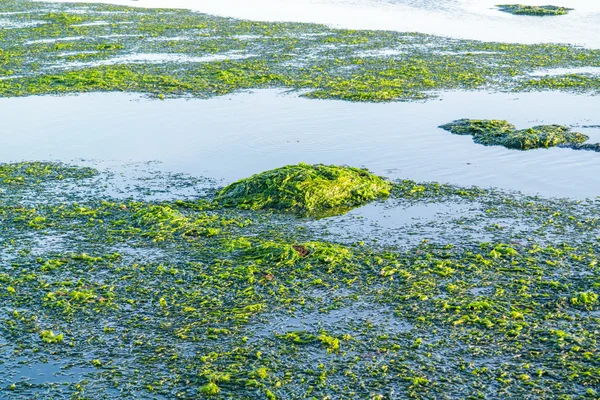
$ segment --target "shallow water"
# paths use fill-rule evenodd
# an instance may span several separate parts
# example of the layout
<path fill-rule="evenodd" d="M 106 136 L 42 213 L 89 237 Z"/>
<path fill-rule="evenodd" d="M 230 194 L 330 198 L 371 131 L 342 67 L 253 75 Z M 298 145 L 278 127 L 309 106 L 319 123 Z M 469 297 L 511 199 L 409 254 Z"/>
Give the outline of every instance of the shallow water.
<path fill-rule="evenodd" d="M 122 56 L 118 56 L 105 60 L 90 62 L 66 62 L 62 61 L 56 64 L 53 68 L 67 69 L 96 67 L 100 66 L 124 64 L 133 64 L 140 63 L 145 64 L 158 63 L 205 63 L 217 61 L 242 59 L 251 57 L 254 55 L 243 55 L 230 52 L 231 53 L 220 55 L 214 55 L 202 57 L 194 57 L 178 54 L 166 54 L 146 53 Z M 69 54 L 63 54 L 61 56 L 71 55 Z"/>
<path fill-rule="evenodd" d="M 268 315 L 260 324 L 258 330 L 250 333 L 254 337 L 252 341 L 277 333 L 278 334 L 295 331 L 308 331 L 316 325 L 320 329 L 336 334 L 342 334 L 348 331 L 348 326 L 369 323 L 375 328 L 392 334 L 412 330 L 411 324 L 396 317 L 390 308 L 380 304 L 371 304 L 358 301 L 354 304 L 327 312 L 318 311 L 303 313 L 296 315 Z M 333 297 L 337 294 L 333 291 L 323 293 L 323 296 L 329 296 Z"/>
<path fill-rule="evenodd" d="M 14 377 L 28 377 L 27 383 L 31 384 L 66 383 L 77 382 L 86 373 L 93 371 L 93 368 L 85 368 L 77 367 L 65 369 L 64 363 L 52 362 L 46 363 L 37 363 L 30 365 L 24 365 L 14 372 Z"/>
<path fill-rule="evenodd" d="M 472 244 L 489 240 L 489 235 L 485 234 L 479 230 L 475 232 L 466 232 L 472 228 L 467 226 L 461 231 L 462 226 L 456 224 L 456 220 L 473 218 L 481 213 L 481 205 L 476 203 L 457 204 L 441 203 L 396 204 L 392 201 L 385 202 L 374 203 L 355 209 L 344 215 L 305 223 L 307 228 L 334 242 L 348 244 L 363 242 L 371 246 L 389 246 L 409 248 L 416 246 L 424 240 L 435 240 L 441 242 L 447 242 L 449 238 L 444 236 L 446 225 L 451 227 L 450 231 L 453 239 L 458 237 L 467 238 Z"/>
<path fill-rule="evenodd" d="M 543 149 L 524 152 L 475 144 L 469 136 L 454 135 L 436 127 L 459 118 L 505 119 L 522 128 L 545 123 L 585 126 L 599 125 L 600 97 L 556 93 L 492 94 L 481 92 L 454 92 L 443 94 L 441 99 L 418 103 L 359 104 L 340 101 L 310 100 L 272 90 L 261 91 L 205 100 L 192 99 L 151 100 L 128 94 L 90 94 L 77 96 L 0 99 L 4 132 L 0 144 L 0 160 L 4 162 L 24 160 L 72 160 L 85 159 L 122 162 L 160 161 L 166 170 L 221 179 L 223 184 L 266 170 L 298 162 L 344 164 L 367 167 L 376 173 L 389 177 L 501 188 L 554 197 L 597 197 L 600 185 L 600 153 L 562 149 Z M 600 142 L 600 130 L 593 128 L 575 128 L 591 136 L 591 142 Z M 36 110 L 36 118 L 31 118 L 31 110 Z"/>
<path fill-rule="evenodd" d="M 600 75 L 600 67 L 581 67 L 577 68 L 560 68 L 548 69 L 536 71 L 530 74 L 532 76 L 547 76 L 545 75 L 552 76 L 562 75 L 577 74 L 581 74 Z"/>
<path fill-rule="evenodd" d="M 517 16 L 498 11 L 494 6 L 500 2 L 496 0 L 255 0 L 251 1 L 237 0 L 82 0 L 86 2 L 103 2 L 145 7 L 185 8 L 216 15 L 264 21 L 286 21 L 324 23 L 331 26 L 355 29 L 366 29 L 420 32 L 451 37 L 490 41 L 529 43 L 554 42 L 578 44 L 589 47 L 600 48 L 600 3 L 589 0 L 556 1 L 556 5 L 565 6 L 576 9 L 567 15 L 554 17 Z M 546 5 L 548 0 L 531 0 L 526 4 L 537 5 Z M 62 2 L 76 0 L 53 0 Z"/>
<path fill-rule="evenodd" d="M 194 195 L 192 183 L 176 187 L 148 171 L 147 160 L 159 160 L 164 170 L 219 178 L 224 184 L 254 173 L 296 162 L 348 164 L 368 167 L 375 172 L 389 177 L 501 188 L 551 196 L 582 198 L 597 196 L 600 182 L 600 153 L 557 149 L 524 152 L 478 145 L 469 138 L 453 135 L 436 127 L 459 118 L 504 118 L 521 128 L 544 123 L 559 123 L 577 127 L 600 126 L 600 98 L 556 93 L 500 94 L 454 92 L 442 94 L 442 99 L 419 103 L 361 104 L 336 101 L 308 100 L 270 90 L 205 100 L 150 100 L 127 94 L 94 94 L 77 96 L 0 99 L 3 133 L 0 143 L 0 161 L 41 160 L 71 161 L 105 167 L 126 165 L 119 187 L 108 194 L 125 197 L 141 192 L 153 198 Z M 570 15 L 556 18 L 517 17 L 492 9 L 493 1 L 343 0 L 262 0 L 251 2 L 235 0 L 139 0 L 115 0 L 116 3 L 144 6 L 186 7 L 215 14 L 262 20 L 287 20 L 324 23 L 342 27 L 424 32 L 456 37 L 529 43 L 547 41 L 567 42 L 600 48 L 600 32 L 596 22 L 600 16 L 600 5 L 589 1 L 570 1 L 568 5 L 578 9 Z M 391 244 L 416 244 L 424 234 L 434 236 L 444 221 L 473 216 L 477 205 L 432 204 L 389 207 L 377 202 L 331 221 L 308 223 L 309 228 L 330 233 L 338 241 L 372 240 L 383 233 Z M 343 307 L 328 313 L 314 312 L 268 316 L 270 322 L 255 336 L 319 326 L 336 333 L 336 327 L 375 322 L 376 329 L 394 333 L 411 330 L 411 325 L 396 318 L 388 308 L 368 303 L 358 306 Z M 5 385 L 10 381 L 25 381 L 31 385 L 65 385 L 80 380 L 94 369 L 51 361 L 7 368 L 0 365 Z M 32 254 L 63 250 L 71 244 L 62 236 L 46 236 L 31 243 Z M 160 54 L 142 54 L 126 60 L 132 62 L 201 62 L 213 60 Z M 546 70 L 540 74 L 597 73 L 597 69 L 573 70 Z M 600 141 L 600 129 L 576 128 L 591 136 L 591 142 Z M 471 289 L 474 296 L 487 293 L 491 285 Z M 136 250 L 125 246 L 116 250 L 127 255 L 136 254 Z M 160 251 L 143 254 L 152 260 L 163 256 Z M 479 231 L 474 232 L 478 241 L 488 238 Z M 454 230 L 452 235 L 472 235 Z M 7 346 L 0 336 L 0 349 Z M 123 61 L 119 58 L 104 63 Z"/>

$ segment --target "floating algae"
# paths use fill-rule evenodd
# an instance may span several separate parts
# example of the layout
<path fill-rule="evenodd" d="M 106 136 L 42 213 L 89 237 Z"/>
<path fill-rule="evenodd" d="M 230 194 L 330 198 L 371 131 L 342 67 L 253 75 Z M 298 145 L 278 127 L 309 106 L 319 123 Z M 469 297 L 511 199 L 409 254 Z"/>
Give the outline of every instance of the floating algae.
<path fill-rule="evenodd" d="M 290 212 L 302 216 L 320 217 L 343 214 L 351 209 L 377 199 L 389 196 L 391 187 L 389 182 L 362 169 L 347 167 L 320 165 L 310 165 L 302 163 L 297 165 L 291 165 L 257 174 L 229 185 L 220 192 L 217 199 L 223 205 L 255 210 L 264 209 L 273 209 Z"/>
<path fill-rule="evenodd" d="M 439 127 L 455 134 L 464 135 L 471 135 L 476 143 L 482 144 L 488 146 L 493 146 L 497 145 L 512 149 L 527 150 L 539 148 L 562 147 L 569 147 L 575 149 L 594 149 L 598 146 L 585 144 L 582 143 L 590 138 L 582 133 L 573 132 L 567 127 L 559 125 L 542 125 L 520 130 L 516 130 L 515 126 L 503 120 L 482 120 L 460 119 Z"/>
<path fill-rule="evenodd" d="M 549 5 L 543 6 L 534 6 L 518 4 L 511 5 L 505 4 L 507 5 L 497 5 L 500 11 L 507 12 L 516 15 L 546 16 L 566 15 L 568 12 L 574 10 L 571 8 L 562 7 Z"/>

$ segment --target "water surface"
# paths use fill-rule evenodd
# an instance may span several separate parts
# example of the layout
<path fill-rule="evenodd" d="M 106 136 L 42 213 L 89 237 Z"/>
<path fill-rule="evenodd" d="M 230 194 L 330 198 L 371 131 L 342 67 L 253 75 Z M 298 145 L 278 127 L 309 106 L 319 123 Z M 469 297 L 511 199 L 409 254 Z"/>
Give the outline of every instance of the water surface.
<path fill-rule="evenodd" d="M 552 17 L 518 16 L 499 11 L 494 5 L 504 2 L 497 0 L 250 0 L 82 0 L 86 2 L 103 2 L 145 7 L 159 7 L 184 8 L 216 15 L 263 21 L 285 21 L 321 23 L 336 27 L 355 29 L 389 30 L 409 32 L 419 32 L 452 37 L 489 41 L 528 43 L 567 43 L 600 48 L 600 3 L 592 0 L 557 0 L 553 4 L 576 9 L 567 15 Z M 527 5 L 546 5 L 548 0 L 528 0 Z M 76 1 L 72 0 L 53 0 L 58 1 Z"/>
<path fill-rule="evenodd" d="M 88 159 L 103 161 L 130 162 L 160 161 L 166 170 L 216 178 L 226 183 L 266 170 L 297 162 L 343 164 L 367 167 L 376 173 L 390 177 L 502 188 L 555 197 L 597 197 L 600 185 L 600 153 L 567 149 L 511 150 L 500 147 L 487 147 L 474 143 L 470 136 L 457 136 L 436 127 L 459 118 L 506 119 L 520 128 L 553 123 L 571 125 L 590 136 L 592 142 L 600 142 L 600 129 L 579 127 L 600 125 L 600 97 L 557 93 L 489 94 L 482 92 L 449 92 L 438 99 L 425 102 L 380 104 L 306 99 L 272 90 L 260 91 L 204 100 L 197 99 L 151 100 L 134 95 L 114 93 L 59 97 L 52 96 L 0 99 L 4 134 L 0 140 L 0 158 L 3 162 L 23 160 L 67 160 Z M 31 118 L 31 110 L 36 110 L 36 118 Z"/>

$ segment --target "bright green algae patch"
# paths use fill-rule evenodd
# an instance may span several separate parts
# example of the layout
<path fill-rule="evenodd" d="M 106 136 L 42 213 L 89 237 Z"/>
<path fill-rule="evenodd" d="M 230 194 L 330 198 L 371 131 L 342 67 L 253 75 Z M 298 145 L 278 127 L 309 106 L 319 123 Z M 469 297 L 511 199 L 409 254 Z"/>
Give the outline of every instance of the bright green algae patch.
<path fill-rule="evenodd" d="M 498 5 L 497 7 L 502 11 L 517 15 L 545 16 L 550 16 L 565 15 L 574 9 L 570 8 L 549 5 L 543 6 L 534 6 L 518 4 L 513 5 Z"/>
<path fill-rule="evenodd" d="M 526 129 L 517 130 L 515 126 L 503 120 L 480 120 L 462 119 L 440 126 L 441 129 L 447 130 L 455 134 L 464 135 L 471 135 L 476 143 L 482 144 L 488 146 L 498 145 L 513 149 L 526 150 L 541 148 L 547 148 L 559 146 L 566 147 L 581 148 L 581 144 L 590 138 L 582 133 L 573 132 L 567 127 L 559 125 L 541 125 Z"/>
<path fill-rule="evenodd" d="M 264 209 L 274 209 L 293 213 L 305 216 L 328 216 L 342 214 L 356 207 L 380 198 L 384 198 L 390 195 L 391 183 L 366 171 L 358 168 L 321 165 L 302 164 L 296 165 L 291 165 L 258 174 L 231 184 L 219 192 L 217 201 L 226 206 L 234 206 L 245 209 L 257 210 Z"/>
<path fill-rule="evenodd" d="M 85 179 L 87 169 L 70 166 L 76 185 L 43 173 L 35 183 L 26 177 L 30 164 L 4 165 L 24 177 L 22 186 L 1 181 L 0 218 L 0 397 L 96 399 L 109 398 L 254 399 L 517 398 L 597 399 L 600 380 L 599 316 L 600 270 L 600 202 L 530 198 L 479 189 L 402 181 L 393 183 L 388 206 L 437 202 L 464 203 L 477 208 L 477 215 L 436 222 L 436 229 L 474 231 L 478 239 L 453 238 L 440 242 L 434 238 L 410 248 L 381 247 L 324 240 L 306 229 L 305 221 L 288 215 L 222 207 L 210 196 L 184 201 L 149 202 L 108 197 L 103 172 Z"/>
<path fill-rule="evenodd" d="M 426 99 L 443 90 L 476 89 L 509 90 L 558 90 L 598 92 L 600 81 L 598 77 L 579 75 L 567 81 L 530 79 L 528 73 L 544 69 L 600 66 L 600 51 L 556 44 L 522 45 L 459 40 L 414 33 L 342 30 L 311 24 L 253 22 L 215 17 L 182 10 L 158 10 L 105 5 L 59 4 L 6 0 L 0 3 L 4 29 L 0 30 L 0 93 L 2 97 L 108 91 L 144 93 L 159 98 L 182 96 L 207 97 L 224 95 L 242 90 L 265 88 L 294 89 L 305 97 L 377 102 Z"/>
<path fill-rule="evenodd" d="M 24 162 L 13 164 L 0 164 L 0 181 L 4 184 L 31 184 L 36 182 L 57 180 L 70 179 L 82 179 L 91 177 L 96 175 L 97 171 L 91 168 L 79 168 L 73 167 L 59 163 L 35 162 Z"/>

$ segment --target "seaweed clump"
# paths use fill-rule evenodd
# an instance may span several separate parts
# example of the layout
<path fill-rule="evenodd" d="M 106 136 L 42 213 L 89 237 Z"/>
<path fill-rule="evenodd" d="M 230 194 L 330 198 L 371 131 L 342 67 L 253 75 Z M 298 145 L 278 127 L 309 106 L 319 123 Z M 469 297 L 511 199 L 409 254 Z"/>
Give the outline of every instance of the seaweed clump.
<path fill-rule="evenodd" d="M 582 133 L 573 132 L 567 127 L 559 125 L 541 125 L 521 130 L 517 130 L 515 126 L 504 120 L 482 120 L 460 119 L 444 125 L 439 126 L 443 129 L 455 134 L 464 135 L 471 135 L 476 143 L 482 144 L 488 146 L 500 145 L 512 149 L 527 150 L 539 148 L 547 148 L 559 146 L 579 149 L 582 143 L 590 138 Z"/>
<path fill-rule="evenodd" d="M 321 217 L 343 214 L 353 208 L 367 203 L 376 199 L 390 196 L 391 183 L 363 169 L 348 167 L 320 165 L 310 165 L 301 163 L 297 165 L 291 165 L 260 173 L 234 183 L 221 190 L 218 194 L 217 199 L 222 205 L 254 210 L 265 209 L 274 209 L 282 211 L 291 212 L 300 216 Z"/>
<path fill-rule="evenodd" d="M 20 185 L 28 183 L 39 183 L 43 181 L 53 181 L 69 179 L 83 179 L 93 177 L 98 173 L 95 169 L 88 167 L 78 167 L 67 165 L 61 163 L 45 162 L 21 162 L 17 163 L 0 164 L 0 184 L 11 185 Z"/>
<path fill-rule="evenodd" d="M 500 11 L 507 12 L 516 15 L 548 16 L 566 15 L 568 12 L 574 10 L 571 8 L 548 5 L 544 6 L 534 6 L 518 4 L 510 5 L 506 4 L 504 5 L 497 5 Z"/>

